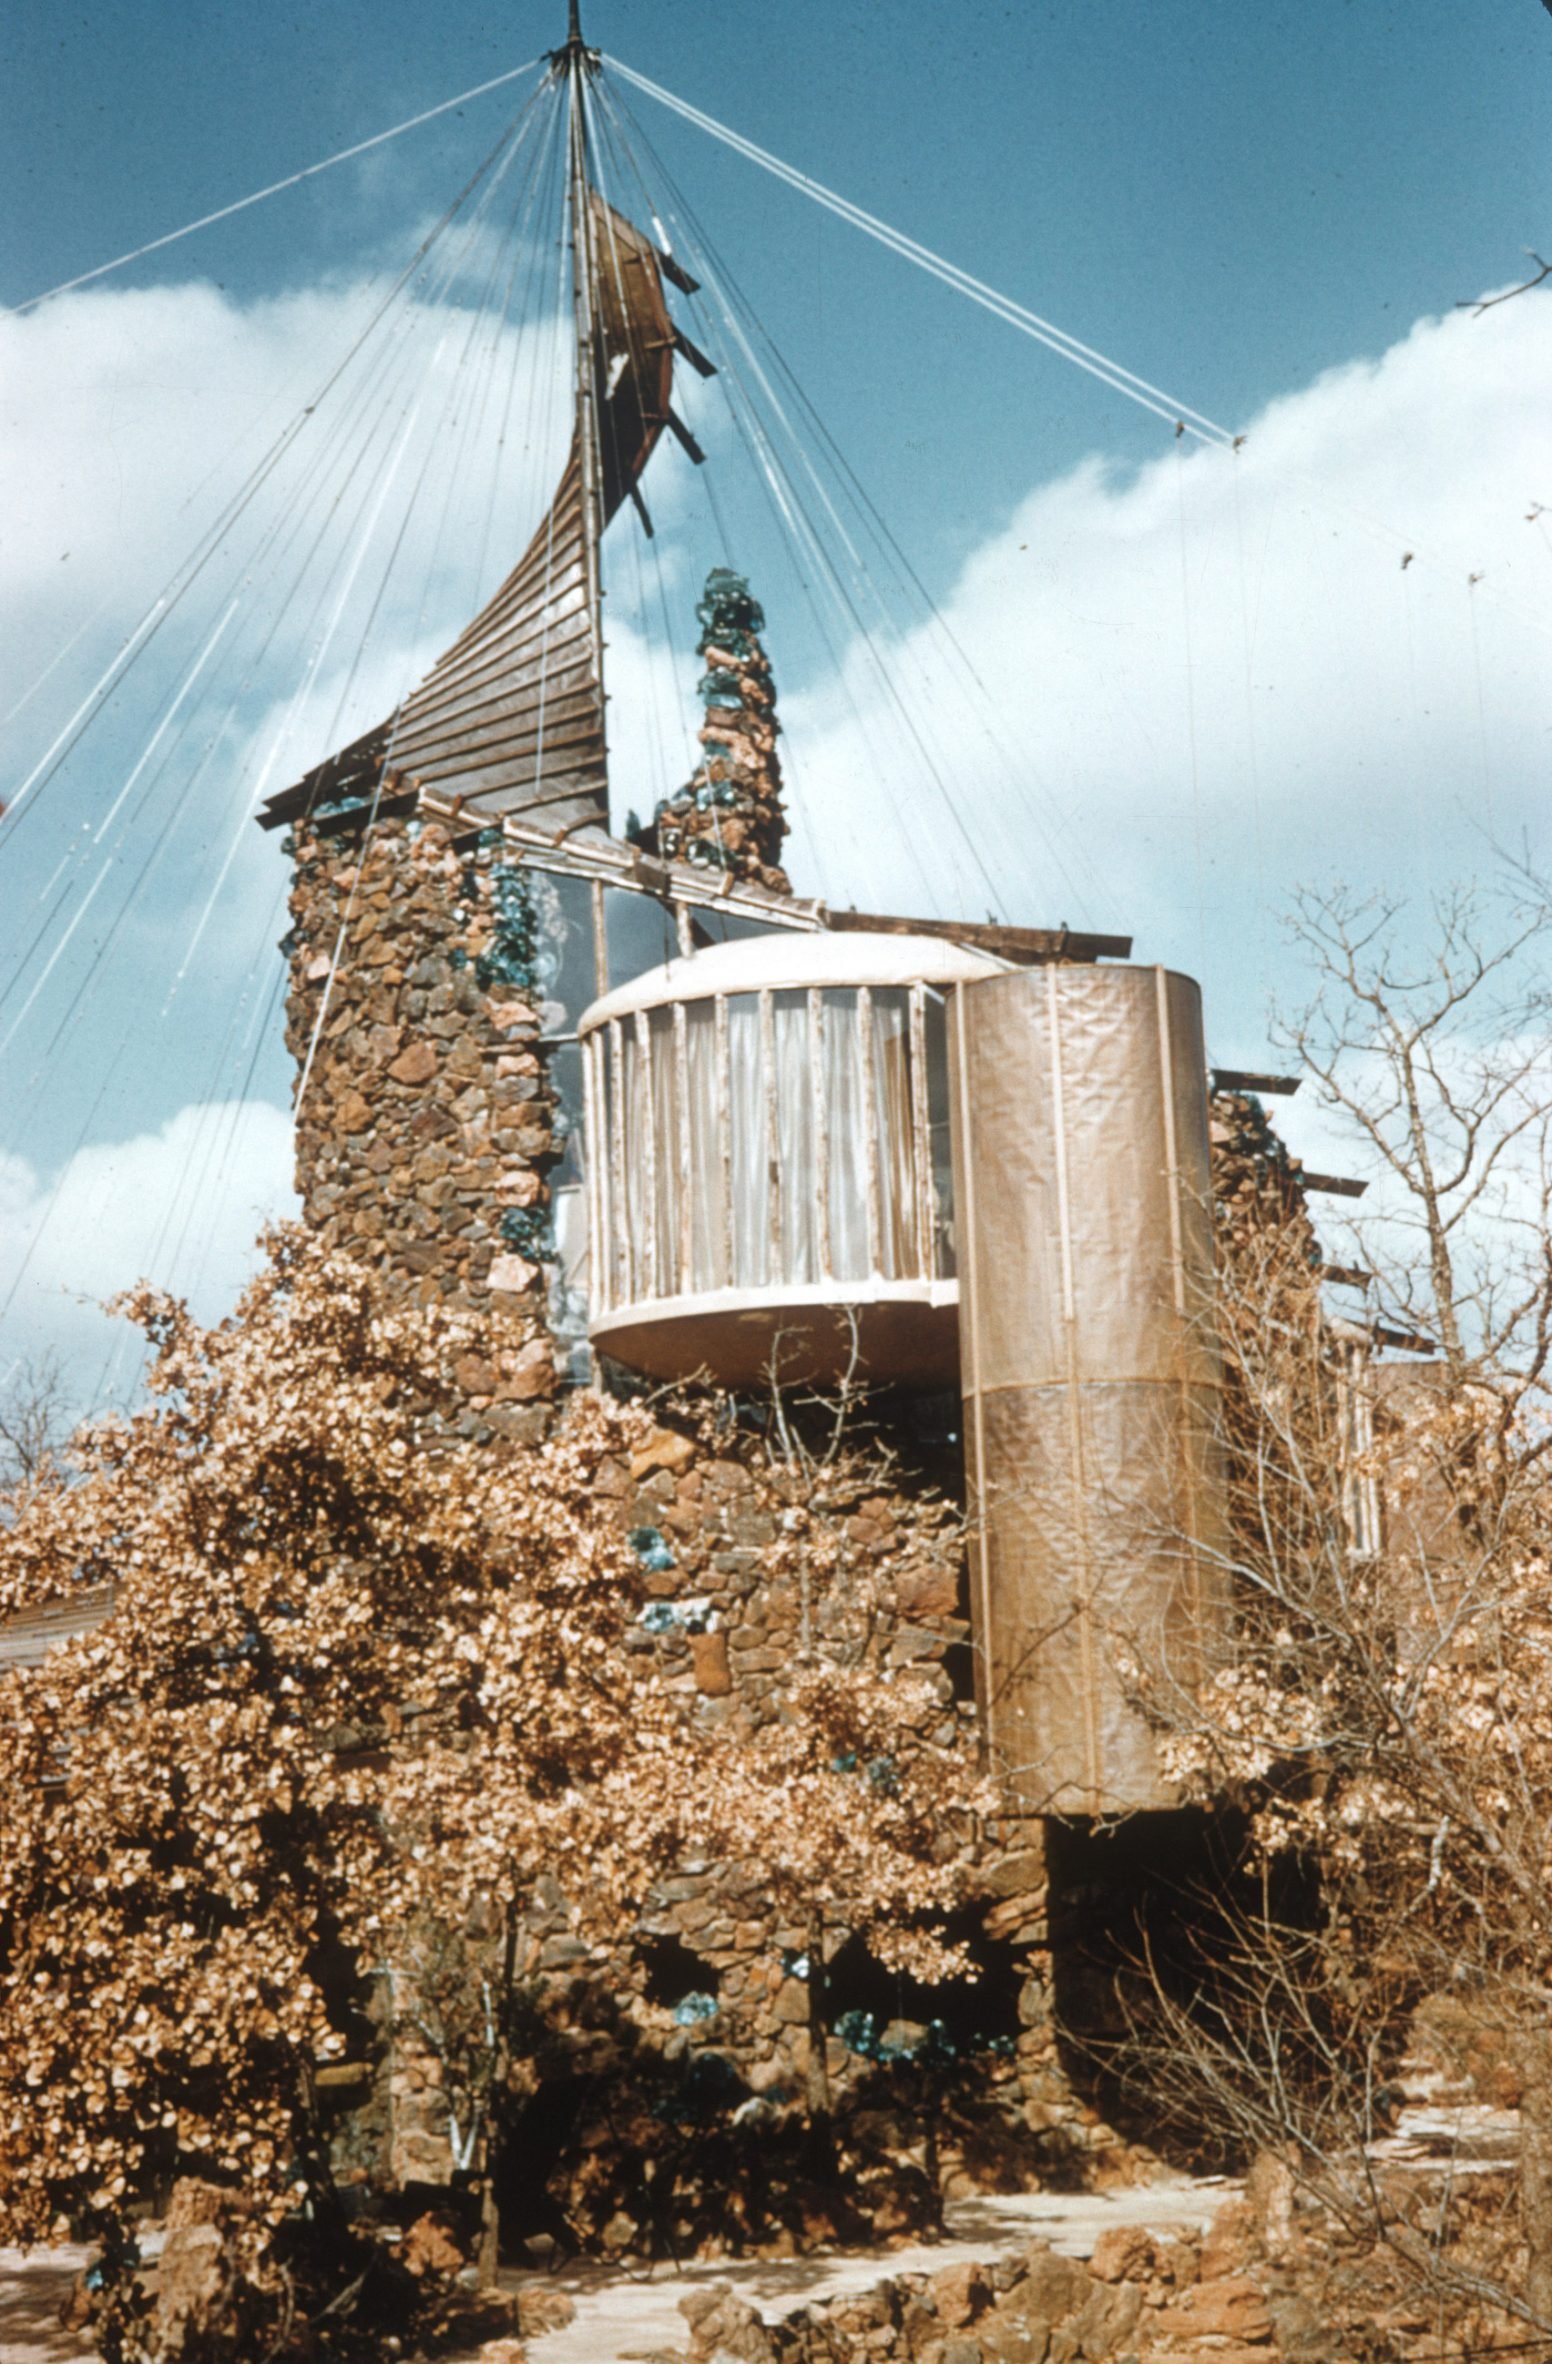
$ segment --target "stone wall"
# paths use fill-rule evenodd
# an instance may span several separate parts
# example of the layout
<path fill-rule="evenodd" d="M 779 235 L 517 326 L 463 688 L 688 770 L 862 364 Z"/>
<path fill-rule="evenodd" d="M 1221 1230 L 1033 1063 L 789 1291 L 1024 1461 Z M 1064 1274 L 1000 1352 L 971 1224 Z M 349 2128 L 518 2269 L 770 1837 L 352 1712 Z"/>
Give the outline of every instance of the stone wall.
<path fill-rule="evenodd" d="M 816 1484 L 789 1468 L 765 1436 L 686 1402 L 629 1465 L 609 1467 L 600 1482 L 601 1507 L 642 1555 L 648 1596 L 637 1645 L 658 1651 L 667 1681 L 700 1694 L 704 1716 L 749 1723 L 776 1711 L 785 1672 L 809 1660 L 905 1669 L 928 1685 L 935 1715 L 957 1721 L 973 1716 L 960 1503 L 919 1466 L 886 1466 L 863 1449 Z M 723 1869 L 669 1883 L 645 1924 L 648 1937 L 668 1942 L 684 1996 L 661 1990 L 664 2003 L 677 2006 L 688 2049 L 727 2049 L 750 2093 L 801 2094 L 808 2065 L 809 1995 L 795 1966 L 805 1934 L 771 1924 L 755 1891 Z M 963 2041 L 982 2100 L 996 2096 L 1014 2123 L 1077 2129 L 1083 2115 L 1057 2074 L 1045 2007 L 1045 1875 L 1039 1823 L 1027 1821 L 989 1835 L 979 1933 L 987 1948 L 988 1992 L 957 1997 L 972 2028 Z M 916 1995 L 907 2010 L 861 1999 L 868 1973 L 860 1963 L 836 1986 L 828 2067 L 837 2090 L 872 2074 L 893 2022 L 897 2056 L 928 2050 L 933 2002 Z M 801 1537 L 817 1530 L 835 1564 L 825 1579 L 810 1575 Z"/>
<path fill-rule="evenodd" d="M 1301 1161 L 1290 1154 L 1259 1099 L 1247 1090 L 1218 1089 L 1210 1100 L 1211 1170 L 1218 1255 L 1261 1263 L 1275 1258 L 1276 1271 L 1305 1282 L 1321 1266 L 1321 1248 L 1307 1208 Z"/>
<path fill-rule="evenodd" d="M 307 1222 L 333 1244 L 378 1266 L 396 1291 L 486 1316 L 492 1345 L 456 1373 L 468 1401 L 468 1431 L 533 1438 L 555 1384 L 555 1356 L 546 1322 L 546 1175 L 555 1159 L 554 1104 L 538 1050 L 539 1022 L 525 970 L 527 915 L 520 874 L 502 862 L 498 831 L 456 837 L 441 823 L 397 819 L 328 836 L 304 822 L 295 831 L 287 1040 L 305 1084 L 298 1109 L 296 1171 Z"/>
<path fill-rule="evenodd" d="M 838 2148 L 852 2197 L 845 2214 L 813 2191 L 804 2147 L 812 2023 L 804 1931 L 772 1917 L 757 1874 L 724 1865 L 687 1869 L 655 1893 L 628 1952 L 579 1939 L 559 1888 L 542 1891 L 528 1915 L 517 1968 L 531 2027 L 523 2048 L 530 2101 L 505 2171 L 504 2218 L 517 2231 L 563 2227 L 563 2240 L 625 2256 L 783 2245 L 930 2223 L 942 2194 L 1019 2185 L 1044 2170 L 1101 2182 L 1133 2175 L 1139 2162 L 1067 2080 L 1051 2023 L 1045 1854 L 1039 1821 L 1012 1821 L 986 1833 L 980 1897 L 960 1923 L 981 1964 L 981 1979 L 931 1991 L 908 1987 L 848 1943 L 832 1951 L 827 2062 Z M 933 1717 L 956 1723 L 971 1717 L 960 1507 L 924 1467 L 885 1467 L 862 1451 L 814 1485 L 796 1479 L 759 1425 L 725 1399 L 661 1398 L 656 1429 L 630 1458 L 606 1459 L 595 1478 L 599 1512 L 640 1558 L 644 1601 L 626 1645 L 652 1657 L 700 1718 L 751 1726 L 778 1710 L 785 1674 L 808 1659 L 906 1669 L 928 1684 Z M 395 2029 L 389 2052 L 389 2181 L 434 2183 L 448 2176 L 447 2114 L 438 2059 L 412 2026 Z"/>
<path fill-rule="evenodd" d="M 1221 2364 L 1267 2364 L 1284 2350 L 1277 2334 L 1297 2318 L 1274 2289 L 1244 2206 L 1229 2206 L 1205 2236 L 1158 2236 L 1128 2224 L 1102 2232 L 1086 2264 L 1039 2241 L 996 2262 L 898 2274 L 864 2293 L 797 2308 L 770 2325 L 724 2283 L 680 2302 L 690 2333 L 681 2364 L 825 2364 L 860 2355 L 912 2364 L 1064 2364 L 1217 2357 Z"/>
<path fill-rule="evenodd" d="M 1396 2211 L 1384 2230 L 1324 2206 L 1284 2159 L 1263 2151 L 1246 2176 L 1243 2196 L 1224 2194 L 1206 2230 L 1151 2231 L 1133 2220 L 1108 2225 L 1081 2259 L 1038 2240 L 995 2260 L 896 2273 L 863 2292 L 793 2307 L 769 2322 L 723 2281 L 680 2300 L 689 2335 L 683 2348 L 657 2351 L 652 2364 L 831 2364 L 862 2356 L 891 2364 L 1207 2364 L 1424 2364 L 1527 2353 L 1524 2324 L 1492 2303 L 1491 2284 L 1514 2286 L 1511 2180 L 1503 2170 L 1462 2178 L 1442 2156 L 1424 2177 L 1378 2168 L 1379 2188 Z M 1429 2192 L 1438 2241 L 1396 2239 L 1396 2224 L 1416 2219 L 1420 2185 Z"/>

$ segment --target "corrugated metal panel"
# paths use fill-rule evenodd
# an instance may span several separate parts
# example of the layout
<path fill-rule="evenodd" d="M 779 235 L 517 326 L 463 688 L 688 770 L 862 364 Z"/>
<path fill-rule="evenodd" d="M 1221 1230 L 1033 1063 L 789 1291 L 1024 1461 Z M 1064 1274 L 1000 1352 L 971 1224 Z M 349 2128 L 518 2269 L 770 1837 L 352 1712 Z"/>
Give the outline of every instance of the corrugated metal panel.
<path fill-rule="evenodd" d="M 1054 966 L 958 986 L 952 1028 L 955 1188 L 960 1227 L 961 1350 L 983 1710 L 995 1756 L 1030 1804 L 1053 1812 L 1099 1815 L 1171 1804 L 1156 1764 L 1153 1728 L 1134 1704 L 1125 1661 L 1133 1656 L 1159 1681 L 1191 1686 L 1210 1647 L 1227 1639 L 1229 1598 L 1215 1420 L 1221 1368 L 1212 1315 L 1212 1250 L 1205 1078 L 1197 987 L 1161 970 Z"/>
<path fill-rule="evenodd" d="M 0 1621 L 0 1668 L 40 1665 L 53 1646 L 94 1630 L 111 1614 L 114 1597 L 113 1586 L 105 1585 L 83 1590 L 75 1596 L 16 1613 Z"/>
<path fill-rule="evenodd" d="M 675 331 L 666 307 L 657 255 L 649 241 L 594 193 L 588 271 L 593 294 L 592 416 L 597 420 L 597 469 L 584 471 L 579 436 L 574 438 L 550 509 L 513 572 L 407 699 L 398 713 L 267 803 L 263 818 L 271 826 L 333 800 L 370 801 L 384 773 L 466 803 L 474 815 L 522 814 L 557 836 L 591 823 L 608 827 L 606 742 L 596 578 L 598 534 L 634 489 L 669 419 Z M 597 482 L 597 518 L 590 518 L 589 474 Z"/>

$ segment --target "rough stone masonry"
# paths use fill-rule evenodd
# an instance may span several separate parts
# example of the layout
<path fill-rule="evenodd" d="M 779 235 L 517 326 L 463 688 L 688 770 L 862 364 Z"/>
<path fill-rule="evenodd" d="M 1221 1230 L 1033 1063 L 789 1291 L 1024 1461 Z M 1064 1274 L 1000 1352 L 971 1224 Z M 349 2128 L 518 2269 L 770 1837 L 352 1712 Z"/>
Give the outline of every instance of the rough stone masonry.
<path fill-rule="evenodd" d="M 468 1402 L 466 1431 L 533 1441 L 555 1386 L 555 1357 L 546 1318 L 546 1176 L 555 1159 L 554 1101 L 538 1050 L 539 1022 L 532 995 L 511 985 L 510 918 L 502 912 L 498 831 L 456 837 L 442 822 L 395 819 L 329 836 L 305 820 L 295 828 L 287 1040 L 298 1066 L 297 1181 L 308 1223 L 331 1244 L 377 1265 L 389 1287 L 421 1303 L 439 1302 L 488 1317 L 492 1340 L 490 1357 L 468 1356 L 454 1375 Z"/>
<path fill-rule="evenodd" d="M 702 755 L 686 787 L 660 805 L 650 825 L 628 829 L 632 841 L 662 858 L 679 859 L 734 879 L 749 881 L 782 895 L 791 891 L 779 857 L 787 831 L 779 756 L 774 677 L 761 638 L 766 618 L 743 578 L 722 567 L 710 572 L 696 613 L 703 629 L 696 649 L 707 665 L 698 687 L 706 708 L 699 734 Z"/>

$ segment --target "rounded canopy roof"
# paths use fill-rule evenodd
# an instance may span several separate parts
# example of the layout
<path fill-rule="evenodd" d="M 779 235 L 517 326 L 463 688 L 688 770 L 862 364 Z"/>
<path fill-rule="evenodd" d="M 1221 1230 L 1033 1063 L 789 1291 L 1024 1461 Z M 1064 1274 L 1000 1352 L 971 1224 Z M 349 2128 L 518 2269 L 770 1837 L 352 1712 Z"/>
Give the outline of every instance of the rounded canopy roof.
<path fill-rule="evenodd" d="M 582 1032 L 639 1010 L 725 995 L 817 987 L 905 987 L 919 981 L 940 984 L 974 980 L 1007 970 L 1009 962 L 948 940 L 918 935 L 823 930 L 783 931 L 713 946 L 655 967 L 593 1002 L 578 1021 Z"/>

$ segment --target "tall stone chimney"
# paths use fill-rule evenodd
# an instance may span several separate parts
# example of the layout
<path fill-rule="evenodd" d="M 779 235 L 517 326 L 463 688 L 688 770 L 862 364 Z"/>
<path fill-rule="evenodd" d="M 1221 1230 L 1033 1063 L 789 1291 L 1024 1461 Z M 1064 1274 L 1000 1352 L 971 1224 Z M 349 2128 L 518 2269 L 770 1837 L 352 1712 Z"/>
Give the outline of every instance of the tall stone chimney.
<path fill-rule="evenodd" d="M 779 859 L 787 827 L 778 754 L 774 677 L 760 638 L 766 619 L 745 578 L 721 566 L 710 571 L 696 612 L 703 629 L 696 648 L 707 664 L 698 688 L 706 706 L 699 738 L 703 754 L 687 786 L 660 805 L 652 823 L 631 833 L 634 841 L 663 858 L 685 860 L 782 894 L 792 891 Z"/>

